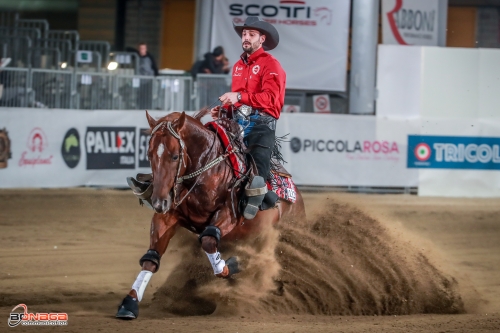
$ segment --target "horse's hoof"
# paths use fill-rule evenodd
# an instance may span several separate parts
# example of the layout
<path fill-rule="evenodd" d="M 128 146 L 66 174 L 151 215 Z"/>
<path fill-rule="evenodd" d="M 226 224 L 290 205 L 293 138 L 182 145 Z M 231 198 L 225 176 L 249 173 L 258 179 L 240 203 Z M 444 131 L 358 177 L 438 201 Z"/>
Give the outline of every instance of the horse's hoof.
<path fill-rule="evenodd" d="M 238 262 L 236 257 L 230 257 L 225 263 L 228 268 L 229 272 L 228 277 L 229 277 L 240 272 L 241 271 L 239 268 Z"/>
<path fill-rule="evenodd" d="M 118 309 L 117 313 L 115 317 L 121 319 L 129 320 L 138 318 L 137 317 L 139 312 L 137 299 L 134 298 L 129 295 L 127 295 L 123 300 Z"/>

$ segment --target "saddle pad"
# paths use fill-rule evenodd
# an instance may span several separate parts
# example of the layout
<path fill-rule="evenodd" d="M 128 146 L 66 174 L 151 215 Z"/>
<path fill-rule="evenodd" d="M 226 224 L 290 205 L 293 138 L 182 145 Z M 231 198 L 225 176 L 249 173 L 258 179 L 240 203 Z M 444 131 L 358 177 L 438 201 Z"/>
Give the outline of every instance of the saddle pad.
<path fill-rule="evenodd" d="M 290 202 L 295 204 L 296 198 L 296 187 L 291 177 L 287 177 L 282 175 L 278 173 L 271 172 L 272 178 L 267 183 L 268 189 L 273 191 L 282 199 Z"/>
<path fill-rule="evenodd" d="M 216 132 L 222 143 L 227 153 L 234 151 L 233 147 L 226 131 L 224 127 L 220 126 L 217 122 L 213 121 L 205 124 L 205 127 L 215 132 Z M 235 177 L 240 178 L 246 171 L 246 166 L 240 153 L 233 153 L 228 156 L 230 162 L 232 166 Z"/>

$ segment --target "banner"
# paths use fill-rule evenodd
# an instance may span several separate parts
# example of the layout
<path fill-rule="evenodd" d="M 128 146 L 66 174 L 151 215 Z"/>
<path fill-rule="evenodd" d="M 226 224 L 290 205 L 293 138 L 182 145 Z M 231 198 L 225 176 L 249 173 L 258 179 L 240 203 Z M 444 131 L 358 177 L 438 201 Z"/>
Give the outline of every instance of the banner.
<path fill-rule="evenodd" d="M 409 187 L 418 186 L 418 170 L 406 168 L 408 126 L 407 131 L 399 131 L 403 127 L 398 121 L 392 122 L 386 119 L 380 123 L 375 117 L 363 117 L 352 115 L 316 114 L 305 114 L 283 114 L 278 122 L 277 135 L 282 136 L 287 134 L 288 143 L 282 145 L 282 154 L 288 163 L 284 165 L 292 174 L 295 182 L 302 185 L 335 186 Z M 382 128 L 379 132 L 378 127 Z"/>
<path fill-rule="evenodd" d="M 318 0 L 298 1 L 276 0 L 216 0 L 213 7 L 211 49 L 222 45 L 232 66 L 239 59 L 242 52 L 241 40 L 233 29 L 233 22 L 238 25 L 243 24 L 247 16 L 257 15 L 275 26 L 280 36 L 280 42 L 276 49 L 269 52 L 279 60 L 287 75 L 287 89 L 296 89 L 330 91 L 346 91 L 346 78 L 349 28 L 350 8 L 350 0 Z"/>
<path fill-rule="evenodd" d="M 408 135 L 408 168 L 430 168 L 453 169 L 473 169 L 500 170 L 500 137 L 485 137 L 445 136 Z"/>
<path fill-rule="evenodd" d="M 440 15 L 439 10 L 440 5 L 438 0 L 382 0 L 382 17 L 383 39 L 383 44 L 416 45 L 426 45 L 439 46 L 439 31 L 440 27 L 439 22 Z"/>
<path fill-rule="evenodd" d="M 126 178 L 137 173 L 150 173 L 147 155 L 149 136 L 145 129 L 150 129 L 143 111 L 38 110 L 25 109 L 0 110 L 0 188 L 98 186 L 127 187 Z M 285 167 L 293 174 L 294 181 L 299 185 L 408 187 L 417 185 L 418 170 L 406 168 L 406 140 L 409 129 L 403 130 L 401 124 L 378 120 L 374 117 L 324 114 L 302 114 L 284 113 L 278 122 L 277 136 L 288 135 L 288 141 L 283 143 L 281 150 L 286 161 Z M 166 111 L 151 111 L 151 116 L 156 117 L 167 115 Z"/>

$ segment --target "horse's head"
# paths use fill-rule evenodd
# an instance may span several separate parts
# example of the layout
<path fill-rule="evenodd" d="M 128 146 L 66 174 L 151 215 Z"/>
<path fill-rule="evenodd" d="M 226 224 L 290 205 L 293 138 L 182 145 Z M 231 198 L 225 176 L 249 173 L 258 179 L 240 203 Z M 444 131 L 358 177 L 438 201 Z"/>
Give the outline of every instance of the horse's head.
<path fill-rule="evenodd" d="M 155 120 L 146 112 L 147 119 L 151 130 L 151 137 L 148 150 L 148 157 L 151 165 L 153 176 L 153 191 L 151 199 L 153 207 L 157 213 L 165 213 L 171 208 L 173 197 L 173 191 L 177 177 L 182 170 L 185 169 L 184 152 L 184 143 L 180 136 L 186 121 L 186 116 L 184 112 L 180 115 L 177 113 Z"/>

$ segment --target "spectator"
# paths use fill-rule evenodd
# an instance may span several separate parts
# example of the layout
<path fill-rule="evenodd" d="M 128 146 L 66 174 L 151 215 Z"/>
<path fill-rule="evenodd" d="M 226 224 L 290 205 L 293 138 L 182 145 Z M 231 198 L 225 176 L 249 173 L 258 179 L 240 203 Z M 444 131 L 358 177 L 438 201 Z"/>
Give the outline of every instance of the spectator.
<path fill-rule="evenodd" d="M 139 44 L 137 53 L 139 54 L 139 75 L 150 76 L 158 76 L 158 71 L 155 60 L 154 59 L 152 55 L 148 52 L 146 43 L 141 43 Z"/>
<path fill-rule="evenodd" d="M 204 55 L 204 59 L 196 62 L 193 66 L 192 72 L 193 76 L 200 73 L 205 74 L 225 74 L 229 73 L 229 62 L 227 58 L 224 53 L 224 50 L 222 46 L 217 46 L 211 53 L 209 52 Z"/>
<path fill-rule="evenodd" d="M 144 76 L 158 76 L 158 69 L 155 61 L 152 55 L 148 52 L 146 43 L 142 42 L 138 44 L 138 50 L 134 50 L 139 54 L 139 75 Z M 153 83 L 151 79 L 140 79 L 140 84 L 138 88 L 137 101 L 137 107 L 140 109 L 152 109 L 153 87 Z"/>

